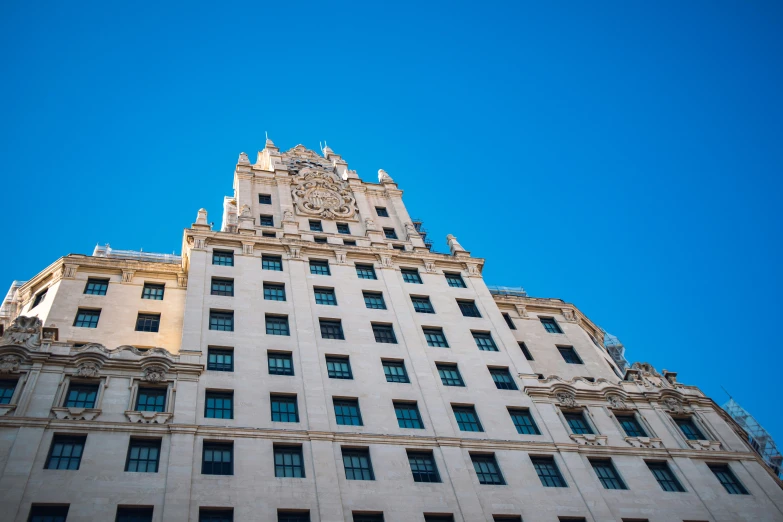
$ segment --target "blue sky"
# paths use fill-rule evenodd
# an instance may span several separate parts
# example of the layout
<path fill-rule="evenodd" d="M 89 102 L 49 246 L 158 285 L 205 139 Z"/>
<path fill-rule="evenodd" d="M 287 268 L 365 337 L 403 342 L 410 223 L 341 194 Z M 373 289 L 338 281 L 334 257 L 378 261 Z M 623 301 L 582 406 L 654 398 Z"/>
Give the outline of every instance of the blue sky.
<path fill-rule="evenodd" d="M 781 176 L 783 169 L 782 2 L 452 2 L 442 5 L 422 3 L 251 3 L 216 9 L 214 3 L 127 4 L 6 1 L 0 4 L 0 151 L 5 222 L 0 284 L 28 278 L 66 253 L 90 253 L 96 243 L 146 251 L 179 252 L 182 232 L 203 205 L 219 224 L 222 196 L 231 192 L 233 166 L 240 150 L 254 158 L 267 132 L 282 149 L 301 143 L 315 150 L 323 139 L 368 181 L 383 167 L 401 185 L 410 213 L 423 219 L 438 248 L 445 251 L 445 235 L 452 232 L 473 255 L 485 257 L 487 283 L 524 286 L 531 295 L 566 298 L 626 344 L 629 358 L 678 372 L 681 382 L 697 385 L 722 404 L 724 386 L 783 443 L 783 421 L 778 414 L 776 371 L 768 377 L 759 368 L 780 364 L 781 290 Z"/>

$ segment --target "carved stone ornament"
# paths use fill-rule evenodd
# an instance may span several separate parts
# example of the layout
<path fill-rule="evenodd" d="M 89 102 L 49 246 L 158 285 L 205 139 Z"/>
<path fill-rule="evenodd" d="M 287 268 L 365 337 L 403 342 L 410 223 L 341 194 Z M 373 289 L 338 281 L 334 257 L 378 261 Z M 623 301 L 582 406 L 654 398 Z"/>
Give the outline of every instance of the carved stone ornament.
<path fill-rule="evenodd" d="M 642 437 L 625 437 L 626 442 L 630 445 L 637 448 L 659 448 L 663 447 L 662 440 L 658 438 Z"/>
<path fill-rule="evenodd" d="M 295 220 L 293 212 L 289 209 L 285 209 L 283 212 L 283 222 L 295 222 Z"/>
<path fill-rule="evenodd" d="M 610 408 L 615 409 L 629 409 L 623 399 L 618 395 L 608 395 L 607 399 Z"/>
<path fill-rule="evenodd" d="M 348 183 L 337 179 L 331 174 L 323 171 L 305 167 L 296 178 L 296 185 L 292 187 L 291 192 L 294 203 L 298 212 L 302 214 L 319 216 L 325 219 L 344 218 L 353 217 L 356 213 L 356 202 Z"/>
<path fill-rule="evenodd" d="M 336 264 L 340 264 L 342 265 L 347 264 L 347 253 L 348 252 L 344 251 L 335 250 L 336 262 Z"/>
<path fill-rule="evenodd" d="M 126 411 L 125 414 L 129 421 L 134 423 L 153 424 L 164 424 L 172 418 L 172 413 L 147 411 Z"/>
<path fill-rule="evenodd" d="M 178 286 L 182 288 L 187 287 L 187 275 L 183 274 L 178 274 L 177 276 L 177 280 Z"/>
<path fill-rule="evenodd" d="M 379 258 L 380 258 L 381 266 L 389 268 L 393 268 L 393 261 L 391 257 L 392 256 L 384 255 L 380 255 Z"/>
<path fill-rule="evenodd" d="M 243 242 L 243 254 L 246 255 L 253 255 L 254 247 L 254 243 L 250 242 Z"/>
<path fill-rule="evenodd" d="M 166 369 L 164 366 L 151 366 L 144 369 L 144 375 L 143 380 L 152 383 L 159 383 L 165 379 Z"/>
<path fill-rule="evenodd" d="M 607 442 L 607 436 L 603 435 L 591 434 L 571 434 L 570 438 L 576 442 L 577 444 L 591 446 L 605 446 Z"/>
<path fill-rule="evenodd" d="M 569 322 L 576 322 L 576 316 L 575 312 L 571 309 L 564 308 L 563 310 L 562 308 L 562 313 L 565 320 Z"/>
<path fill-rule="evenodd" d="M 287 246 L 288 254 L 290 259 L 301 259 L 301 247 L 297 245 L 289 245 Z"/>
<path fill-rule="evenodd" d="M 13 355 L 4 355 L 0 360 L 0 374 L 11 374 L 18 373 L 19 371 L 21 359 L 20 357 Z"/>
<path fill-rule="evenodd" d="M 521 305 L 517 304 L 515 307 L 517 311 L 517 312 L 521 318 L 528 318 L 529 316 L 525 305 Z"/>
<path fill-rule="evenodd" d="M 88 378 L 93 378 L 98 377 L 100 370 L 99 366 L 96 364 L 91 362 L 87 362 L 80 365 L 77 370 L 75 374 L 79 377 Z"/>
<path fill-rule="evenodd" d="M 62 407 L 64 408 L 52 408 L 52 411 L 58 420 L 85 420 L 89 421 L 93 420 L 99 416 L 102 410 L 93 408 Z"/>
<path fill-rule="evenodd" d="M 125 283 L 131 283 L 133 279 L 135 271 L 126 269 L 122 269 L 122 282 Z"/>
<path fill-rule="evenodd" d="M 375 224 L 372 218 L 368 217 L 364 220 L 366 230 L 371 231 L 377 231 L 378 229 Z"/>
<path fill-rule="evenodd" d="M 667 397 L 662 401 L 666 410 L 672 413 L 679 414 L 684 413 L 685 409 L 683 405 L 680 400 L 674 397 Z"/>
<path fill-rule="evenodd" d="M 394 183 L 393 179 L 391 178 L 385 170 L 381 169 L 379 169 L 378 173 L 378 177 L 379 183 Z"/>
<path fill-rule="evenodd" d="M 37 317 L 18 316 L 6 330 L 3 335 L 2 339 L 5 344 L 11 344 L 23 346 L 33 349 L 41 346 L 42 321 Z"/>
<path fill-rule="evenodd" d="M 240 210 L 240 217 L 249 218 L 251 217 L 251 209 L 247 204 L 243 205 L 242 206 Z"/>
<path fill-rule="evenodd" d="M 577 408 L 578 406 L 573 395 L 567 392 L 557 392 L 556 397 L 561 406 L 568 408 Z"/>
<path fill-rule="evenodd" d="M 673 388 L 670 382 L 662 377 L 651 364 L 643 362 L 636 362 L 632 365 L 631 369 L 639 371 L 635 380 L 641 383 L 644 387 L 649 389 L 656 388 Z"/>
<path fill-rule="evenodd" d="M 468 276 L 480 276 L 481 274 L 478 268 L 478 265 L 469 263 L 466 263 L 465 265 L 467 272 Z"/>
<path fill-rule="evenodd" d="M 721 444 L 719 441 L 703 440 L 687 440 L 688 446 L 693 449 L 702 450 L 706 450 L 719 451 L 721 448 Z"/>
<path fill-rule="evenodd" d="M 424 263 L 426 273 L 427 272 L 436 272 L 435 263 L 430 261 L 425 261 Z"/>
<path fill-rule="evenodd" d="M 419 237 L 420 235 L 418 231 L 416 229 L 414 224 L 410 222 L 404 224 L 405 229 L 408 237 Z"/>

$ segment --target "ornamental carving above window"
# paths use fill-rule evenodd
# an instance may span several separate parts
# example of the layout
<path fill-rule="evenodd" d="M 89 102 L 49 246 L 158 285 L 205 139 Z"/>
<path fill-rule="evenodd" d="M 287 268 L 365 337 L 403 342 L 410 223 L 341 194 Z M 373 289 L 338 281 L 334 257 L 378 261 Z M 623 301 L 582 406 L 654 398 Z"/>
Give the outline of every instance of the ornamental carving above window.
<path fill-rule="evenodd" d="M 295 184 L 292 188 L 292 198 L 298 212 L 302 214 L 322 217 L 323 219 L 350 218 L 356 214 L 356 203 L 348 183 L 336 180 L 333 176 L 325 172 L 309 168 L 301 169 L 299 174 L 295 179 Z"/>

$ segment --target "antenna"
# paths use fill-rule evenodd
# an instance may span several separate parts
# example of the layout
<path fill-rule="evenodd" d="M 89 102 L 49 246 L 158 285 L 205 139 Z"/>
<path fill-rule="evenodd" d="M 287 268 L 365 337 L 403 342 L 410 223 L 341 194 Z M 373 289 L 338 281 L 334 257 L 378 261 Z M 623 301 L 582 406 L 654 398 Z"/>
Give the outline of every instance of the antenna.
<path fill-rule="evenodd" d="M 734 399 L 733 398 L 729 392 L 721 385 L 722 386 L 720 386 L 723 391 L 728 395 L 730 399 Z"/>
<path fill-rule="evenodd" d="M 324 141 L 323 145 L 319 139 L 319 147 L 323 156 L 324 153 L 324 149 L 325 143 Z"/>
<path fill-rule="evenodd" d="M 265 140 L 268 140 L 268 133 L 269 132 L 265 131 Z"/>

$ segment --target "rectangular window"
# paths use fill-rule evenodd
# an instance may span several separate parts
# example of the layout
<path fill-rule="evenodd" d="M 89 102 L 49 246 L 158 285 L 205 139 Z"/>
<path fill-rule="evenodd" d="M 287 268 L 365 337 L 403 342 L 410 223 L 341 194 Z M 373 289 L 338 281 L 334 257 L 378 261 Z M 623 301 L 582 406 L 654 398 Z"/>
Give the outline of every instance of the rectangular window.
<path fill-rule="evenodd" d="M 404 251 L 405 249 L 404 245 L 397 244 L 393 244 L 392 246 L 395 250 Z"/>
<path fill-rule="evenodd" d="M 442 329 L 440 328 L 426 327 L 422 328 L 428 346 L 437 347 L 441 347 L 448 348 L 449 346 Z"/>
<path fill-rule="evenodd" d="M 348 224 L 346 223 L 342 223 L 338 222 L 337 225 L 337 230 L 339 234 L 351 234 L 350 229 Z"/>
<path fill-rule="evenodd" d="M 263 285 L 264 300 L 282 301 L 286 301 L 285 284 L 269 283 L 264 282 Z"/>
<path fill-rule="evenodd" d="M 363 426 L 363 424 L 359 407 L 358 399 L 339 399 L 333 398 L 333 403 L 335 412 L 336 422 L 339 425 L 348 425 Z"/>
<path fill-rule="evenodd" d="M 158 332 L 160 323 L 160 314 L 148 314 L 138 313 L 137 320 L 135 330 L 142 332 Z"/>
<path fill-rule="evenodd" d="M 116 515 L 115 522 L 152 522 L 153 512 L 154 507 L 123 506 L 118 506 Z"/>
<path fill-rule="evenodd" d="M 167 389 L 165 388 L 159 388 L 139 387 L 138 389 L 136 405 L 136 411 L 165 412 Z"/>
<path fill-rule="evenodd" d="M 37 505 L 32 505 L 27 522 L 66 522 L 67 517 L 69 510 L 69 505 L 61 506 Z"/>
<path fill-rule="evenodd" d="M 165 286 L 164 284 L 159 284 L 145 283 L 143 287 L 142 299 L 159 300 L 163 300 L 164 296 Z"/>
<path fill-rule="evenodd" d="M 427 313 L 434 314 L 435 312 L 430 300 L 429 296 L 410 296 L 413 306 L 415 311 L 419 313 Z"/>
<path fill-rule="evenodd" d="M 93 295 L 106 295 L 108 287 L 109 281 L 108 279 L 89 278 L 86 285 L 84 290 L 84 294 Z"/>
<path fill-rule="evenodd" d="M 215 278 L 213 277 L 211 281 L 211 295 L 226 296 L 234 296 L 234 279 L 229 279 Z"/>
<path fill-rule="evenodd" d="M 205 418 L 233 419 L 233 392 L 221 392 L 207 391 L 205 397 Z"/>
<path fill-rule="evenodd" d="M 74 470 L 78 471 L 86 440 L 86 436 L 69 436 L 55 435 L 54 434 L 45 469 Z"/>
<path fill-rule="evenodd" d="M 325 356 L 328 375 L 329 378 L 340 379 L 353 379 L 349 357 Z"/>
<path fill-rule="evenodd" d="M 381 513 L 372 514 L 366 513 L 357 513 L 353 512 L 352 515 L 352 522 L 384 522 L 384 515 Z"/>
<path fill-rule="evenodd" d="M 684 492 L 685 490 L 671 470 L 666 462 L 645 462 L 653 475 L 663 490 L 667 492 Z"/>
<path fill-rule="evenodd" d="M 262 231 L 262 237 L 271 238 L 276 238 L 277 236 L 276 232 L 264 231 Z"/>
<path fill-rule="evenodd" d="M 399 428 L 423 429 L 424 428 L 420 413 L 417 404 L 414 402 L 393 402 Z"/>
<path fill-rule="evenodd" d="M 226 266 L 234 266 L 234 255 L 233 251 L 220 251 L 216 250 L 213 251 L 212 262 L 213 265 Z"/>
<path fill-rule="evenodd" d="M 290 353 L 268 352 L 268 370 L 270 375 L 286 375 L 290 376 L 294 375 L 294 370 L 292 356 Z"/>
<path fill-rule="evenodd" d="M 314 242 L 320 244 L 325 244 L 328 242 L 326 237 L 321 236 L 318 236 L 314 237 Z"/>
<path fill-rule="evenodd" d="M 309 230 L 312 231 L 319 232 L 323 232 L 322 223 L 320 220 L 309 220 Z"/>
<path fill-rule="evenodd" d="M 74 327 L 97 328 L 101 310 L 82 309 L 78 309 L 76 318 L 74 323 Z"/>
<path fill-rule="evenodd" d="M 381 292 L 373 292 L 363 291 L 363 295 L 366 307 L 366 308 L 371 309 L 386 309 L 385 301 Z"/>
<path fill-rule="evenodd" d="M 559 334 L 563 333 L 559 326 L 554 318 L 548 317 L 539 317 L 541 323 L 544 327 L 547 332 L 550 333 Z"/>
<path fill-rule="evenodd" d="M 436 366 L 443 385 L 448 386 L 464 387 L 465 385 L 458 368 L 457 364 L 437 364 Z"/>
<path fill-rule="evenodd" d="M 627 489 L 612 463 L 610 459 L 591 459 L 590 463 L 604 488 L 606 489 L 623 490 Z"/>
<path fill-rule="evenodd" d="M 517 390 L 518 388 L 509 372 L 508 368 L 490 368 L 489 371 L 495 384 L 497 389 L 508 390 Z"/>
<path fill-rule="evenodd" d="M 544 487 L 568 487 L 558 468 L 553 457 L 536 457 L 530 456 L 531 460 L 538 476 L 541 482 Z"/>
<path fill-rule="evenodd" d="M 288 316 L 267 315 L 265 317 L 266 331 L 267 335 L 272 335 L 289 336 L 290 334 L 288 320 Z"/>
<path fill-rule="evenodd" d="M 404 282 L 416 284 L 423 284 L 420 276 L 417 269 L 406 269 L 402 268 L 401 271 L 402 277 Z"/>
<path fill-rule="evenodd" d="M 220 311 L 210 310 L 210 320 L 209 329 L 219 331 L 234 331 L 234 315 L 233 311 Z"/>
<path fill-rule="evenodd" d="M 398 239 L 396 232 L 394 228 L 383 228 L 385 238 L 390 239 Z"/>
<path fill-rule="evenodd" d="M 383 360 L 382 363 L 385 376 L 387 382 L 398 383 L 409 383 L 410 381 L 403 361 L 399 361 Z"/>
<path fill-rule="evenodd" d="M 571 364 L 583 364 L 583 362 L 576 352 L 573 347 L 566 347 L 558 346 L 557 348 L 566 363 Z"/>
<path fill-rule="evenodd" d="M 480 484 L 491 485 L 504 485 L 506 484 L 498 465 L 494 454 L 471 454 L 470 456 L 478 479 Z"/>
<path fill-rule="evenodd" d="M 474 339 L 479 350 L 484 351 L 499 351 L 490 333 L 488 332 L 477 332 L 471 331 L 472 335 Z"/>
<path fill-rule="evenodd" d="M 43 302 L 48 291 L 48 288 L 46 289 L 36 295 L 30 308 L 31 309 L 35 308 L 36 307 L 42 302 Z"/>
<path fill-rule="evenodd" d="M 262 270 L 283 271 L 282 262 L 281 256 L 266 255 L 262 255 Z"/>
<path fill-rule="evenodd" d="M 360 279 L 364 279 L 377 280 L 377 277 L 373 265 L 357 264 L 355 266 L 357 275 Z"/>
<path fill-rule="evenodd" d="M 302 446 L 273 445 L 275 468 L 275 477 L 280 478 L 305 478 L 305 472 L 303 460 Z"/>
<path fill-rule="evenodd" d="M 515 409 L 509 408 L 509 413 L 516 429 L 519 434 L 540 435 L 541 433 L 528 409 Z"/>
<path fill-rule="evenodd" d="M 0 404 L 10 404 L 13 397 L 16 386 L 18 381 L 12 380 L 2 380 L 0 383 Z"/>
<path fill-rule="evenodd" d="M 424 514 L 424 522 L 454 522 L 454 518 L 452 514 L 444 515 L 432 515 Z"/>
<path fill-rule="evenodd" d="M 444 273 L 447 283 L 450 287 L 459 288 L 466 288 L 464 281 L 459 273 Z"/>
<path fill-rule="evenodd" d="M 258 200 L 259 204 L 271 204 L 272 202 L 271 195 L 269 194 L 258 194 Z"/>
<path fill-rule="evenodd" d="M 309 511 L 292 511 L 278 510 L 277 517 L 277 522 L 311 522 L 310 514 Z"/>
<path fill-rule="evenodd" d="M 71 383 L 68 392 L 64 406 L 66 407 L 83 408 L 94 408 L 98 391 L 99 384 L 93 384 Z"/>
<path fill-rule="evenodd" d="M 333 306 L 337 305 L 335 293 L 333 288 L 314 287 L 314 292 L 315 300 L 316 304 Z"/>
<path fill-rule="evenodd" d="M 299 422 L 297 397 L 289 395 L 280 395 L 270 394 L 271 410 L 271 420 L 277 422 L 290 422 L 295 423 Z"/>
<path fill-rule="evenodd" d="M 274 222 L 273 217 L 274 216 L 270 215 L 261 214 L 259 217 L 259 226 L 266 227 L 274 227 Z"/>
<path fill-rule="evenodd" d="M 377 216 L 380 217 L 389 217 L 389 215 L 386 208 L 384 207 L 380 207 L 376 206 L 375 208 Z"/>
<path fill-rule="evenodd" d="M 503 316 L 505 321 L 511 330 L 516 330 L 516 326 L 514 325 L 513 321 L 508 313 L 504 313 L 502 314 Z"/>
<path fill-rule="evenodd" d="M 223 509 L 199 508 L 199 522 L 233 522 L 233 509 Z"/>
<path fill-rule="evenodd" d="M 125 472 L 157 473 L 159 466 L 161 439 L 144 439 L 132 438 L 130 440 L 126 461 Z"/>
<path fill-rule="evenodd" d="M 634 415 L 630 414 L 631 415 L 616 415 L 616 417 L 628 437 L 646 437 L 648 436 L 646 432 L 642 427 Z"/>
<path fill-rule="evenodd" d="M 675 418 L 674 421 L 679 427 L 686 439 L 691 440 L 707 440 L 703 434 L 695 424 L 691 418 Z"/>
<path fill-rule="evenodd" d="M 331 339 L 344 340 L 345 338 L 341 324 L 341 320 L 323 319 L 319 319 L 321 335 L 323 339 Z"/>
<path fill-rule="evenodd" d="M 357 244 L 355 240 L 350 240 L 345 239 L 344 238 L 343 243 L 345 246 L 356 246 Z"/>
<path fill-rule="evenodd" d="M 346 477 L 347 480 L 375 480 L 370 457 L 369 449 L 354 449 L 342 448 L 342 454 Z"/>
<path fill-rule="evenodd" d="M 594 433 L 591 427 L 587 422 L 582 412 L 562 412 L 573 434 L 592 434 Z"/>
<path fill-rule="evenodd" d="M 732 472 L 727 464 L 708 464 L 709 468 L 729 494 L 749 495 L 749 494 L 745 487 L 741 483 Z"/>
<path fill-rule="evenodd" d="M 394 332 L 392 324 L 386 324 L 372 323 L 372 327 L 374 335 L 376 342 L 381 343 L 385 343 L 398 344 Z"/>
<path fill-rule="evenodd" d="M 316 275 L 330 275 L 330 270 L 328 261 L 324 260 L 310 260 L 309 263 L 310 269 L 310 273 Z"/>
<path fill-rule="evenodd" d="M 475 406 L 456 406 L 452 405 L 452 408 L 459 427 L 460 431 L 471 432 L 482 432 L 484 431 L 474 407 Z"/>
<path fill-rule="evenodd" d="M 432 452 L 414 451 L 408 451 L 407 453 L 410 466 L 413 476 L 414 482 L 433 483 L 440 483 L 441 481 L 435 460 Z"/>
<path fill-rule="evenodd" d="M 472 300 L 457 300 L 458 305 L 461 312 L 463 316 L 468 317 L 482 317 L 474 301 Z"/>
<path fill-rule="evenodd" d="M 233 475 L 233 443 L 225 443 L 211 442 L 203 441 L 202 474 L 215 475 Z"/>
<path fill-rule="evenodd" d="M 526 359 L 526 360 L 530 361 L 534 360 L 532 355 L 528 348 L 524 342 L 519 342 L 518 344 Z"/>

